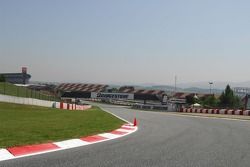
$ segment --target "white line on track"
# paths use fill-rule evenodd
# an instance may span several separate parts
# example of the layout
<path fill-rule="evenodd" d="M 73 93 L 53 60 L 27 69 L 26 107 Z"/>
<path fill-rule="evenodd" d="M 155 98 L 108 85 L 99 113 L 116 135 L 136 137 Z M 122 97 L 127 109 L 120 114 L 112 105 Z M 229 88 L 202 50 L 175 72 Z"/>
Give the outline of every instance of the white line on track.
<path fill-rule="evenodd" d="M 205 113 L 203 117 L 203 115 L 193 115 L 181 114 L 170 112 L 157 112 L 159 111 L 155 112 L 149 111 L 136 110 L 136 112 L 146 113 L 151 114 L 164 114 L 176 116 L 183 117 L 190 117 L 197 118 L 212 119 L 218 119 L 231 121 L 235 121 L 248 122 L 250 123 L 250 119 L 248 120 L 249 119 L 233 118 L 220 117 L 210 116 L 206 116 Z M 190 114 L 192 114 L 191 112 Z"/>

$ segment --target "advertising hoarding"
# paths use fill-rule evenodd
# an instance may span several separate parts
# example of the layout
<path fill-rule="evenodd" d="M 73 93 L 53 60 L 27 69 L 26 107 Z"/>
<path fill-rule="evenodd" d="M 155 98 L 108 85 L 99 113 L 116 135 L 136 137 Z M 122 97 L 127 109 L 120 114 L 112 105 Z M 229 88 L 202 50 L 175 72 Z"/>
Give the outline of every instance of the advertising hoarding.
<path fill-rule="evenodd" d="M 95 92 L 91 92 L 91 98 L 102 99 L 118 99 L 129 100 L 133 100 L 134 98 L 134 94 L 124 93 L 106 93 L 100 92 L 102 93 L 98 92 L 100 93 Z"/>

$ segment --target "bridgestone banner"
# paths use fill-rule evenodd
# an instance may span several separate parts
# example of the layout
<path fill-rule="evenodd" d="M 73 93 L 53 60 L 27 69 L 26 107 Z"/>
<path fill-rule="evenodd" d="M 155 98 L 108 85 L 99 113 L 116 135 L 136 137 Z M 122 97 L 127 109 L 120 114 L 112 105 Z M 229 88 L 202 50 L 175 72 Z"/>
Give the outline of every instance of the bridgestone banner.
<path fill-rule="evenodd" d="M 122 93 L 103 93 L 91 92 L 91 98 L 102 99 L 118 99 L 129 100 L 133 100 L 134 98 L 134 94 Z"/>

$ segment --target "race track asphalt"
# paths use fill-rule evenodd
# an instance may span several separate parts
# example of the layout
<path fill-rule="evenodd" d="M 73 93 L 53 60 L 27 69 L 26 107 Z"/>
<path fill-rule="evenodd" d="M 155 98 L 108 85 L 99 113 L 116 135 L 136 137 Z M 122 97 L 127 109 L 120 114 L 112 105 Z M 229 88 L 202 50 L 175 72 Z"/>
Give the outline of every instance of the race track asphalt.
<path fill-rule="evenodd" d="M 99 104 L 98 105 L 123 118 L 132 122 L 134 117 L 138 118 L 139 126 L 139 131 L 125 137 L 114 140 L 57 152 L 50 153 L 28 157 L 0 162 L 0 167 L 79 167 L 156 167 L 160 166 L 165 167 L 245 167 L 250 166 L 250 121 L 243 121 L 206 118 L 198 118 L 178 116 L 165 113 L 133 110 L 124 107 Z"/>

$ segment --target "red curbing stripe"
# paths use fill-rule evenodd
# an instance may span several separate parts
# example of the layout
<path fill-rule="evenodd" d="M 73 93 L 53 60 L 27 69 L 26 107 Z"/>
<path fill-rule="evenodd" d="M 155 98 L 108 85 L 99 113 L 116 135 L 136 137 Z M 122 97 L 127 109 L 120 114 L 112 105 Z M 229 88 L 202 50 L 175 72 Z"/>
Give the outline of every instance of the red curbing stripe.
<path fill-rule="evenodd" d="M 228 110 L 226 109 L 224 114 L 228 114 Z"/>
<path fill-rule="evenodd" d="M 241 110 L 240 113 L 240 115 L 243 115 L 243 110 Z"/>
<path fill-rule="evenodd" d="M 109 133 L 117 135 L 123 135 L 129 133 L 127 132 L 123 132 L 115 130 Z"/>
<path fill-rule="evenodd" d="M 41 152 L 53 150 L 59 149 L 60 148 L 52 143 L 47 143 L 45 144 L 29 145 L 27 146 L 13 147 L 7 149 L 9 152 L 15 156 L 20 156 L 30 154 Z"/>
<path fill-rule="evenodd" d="M 95 135 L 94 136 L 90 136 L 82 138 L 80 138 L 81 140 L 92 143 L 92 142 L 96 142 L 101 141 L 109 139 L 101 136 Z"/>

